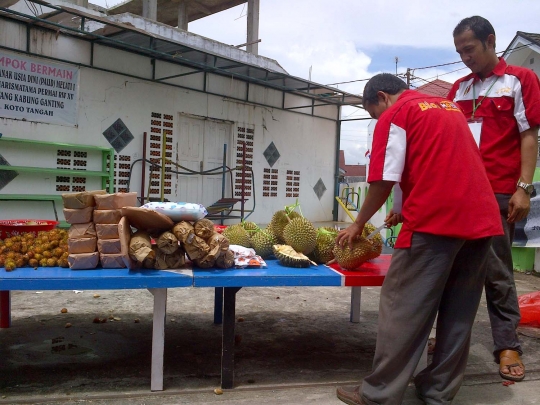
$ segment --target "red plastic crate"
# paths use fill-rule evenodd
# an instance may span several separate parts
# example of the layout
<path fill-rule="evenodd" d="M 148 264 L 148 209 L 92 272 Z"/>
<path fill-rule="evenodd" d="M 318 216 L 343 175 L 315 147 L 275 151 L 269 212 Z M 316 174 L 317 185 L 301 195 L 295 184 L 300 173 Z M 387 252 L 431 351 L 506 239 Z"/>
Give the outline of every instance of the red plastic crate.
<path fill-rule="evenodd" d="M 227 225 L 214 225 L 214 228 L 215 232 L 216 232 L 221 234 L 224 230 L 225 229 L 227 228 Z"/>
<path fill-rule="evenodd" d="M 46 231 L 54 229 L 59 223 L 58 221 L 49 220 L 27 219 L 14 219 L 10 220 L 0 220 L 0 239 L 4 239 L 10 237 L 20 235 L 24 233 L 31 232 L 35 235 L 40 231 Z"/>

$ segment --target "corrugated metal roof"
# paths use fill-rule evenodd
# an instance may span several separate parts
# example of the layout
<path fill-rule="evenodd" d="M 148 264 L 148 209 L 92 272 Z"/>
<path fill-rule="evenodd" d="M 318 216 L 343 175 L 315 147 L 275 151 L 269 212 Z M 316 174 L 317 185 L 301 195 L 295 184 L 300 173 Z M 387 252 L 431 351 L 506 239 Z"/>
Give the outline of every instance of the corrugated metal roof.
<path fill-rule="evenodd" d="M 56 6 L 41 0 L 27 0 L 54 10 L 39 17 L 0 7 L 0 15 L 9 18 L 14 18 L 31 24 L 45 27 L 91 41 L 94 43 L 129 51 L 156 59 L 192 68 L 194 73 L 205 72 L 216 74 L 310 98 L 314 101 L 312 107 L 331 104 L 336 105 L 361 105 L 363 100 L 360 96 L 293 76 L 212 53 L 206 50 L 183 44 L 162 36 L 139 29 L 130 24 L 114 21 L 115 17 L 99 16 L 73 8 Z M 155 79 L 157 82 L 193 73 L 191 72 Z"/>
<path fill-rule="evenodd" d="M 417 88 L 416 90 L 422 93 L 440 97 L 447 97 L 452 85 L 451 83 L 438 79 L 433 81 L 425 84 Z"/>
<path fill-rule="evenodd" d="M 186 2 L 188 18 L 188 23 L 210 15 L 220 12 L 247 2 L 246 0 L 199 0 L 195 1 L 190 1 Z M 178 21 L 178 15 L 179 1 L 163 0 L 157 0 L 157 21 L 170 25 L 176 26 Z M 137 15 L 142 15 L 143 11 L 143 0 L 129 0 L 107 9 L 107 13 L 111 15 L 124 13 L 128 12 Z"/>
<path fill-rule="evenodd" d="M 520 31 L 518 31 L 516 35 L 521 36 L 526 39 L 540 46 L 540 34 L 532 33 L 528 33 Z"/>

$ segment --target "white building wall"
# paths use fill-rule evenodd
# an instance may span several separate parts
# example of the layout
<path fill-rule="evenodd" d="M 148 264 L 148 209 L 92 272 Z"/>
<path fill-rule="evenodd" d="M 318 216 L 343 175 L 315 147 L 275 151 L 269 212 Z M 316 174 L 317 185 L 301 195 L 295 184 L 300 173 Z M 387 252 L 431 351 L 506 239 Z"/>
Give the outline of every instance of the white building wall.
<path fill-rule="evenodd" d="M 143 145 L 143 131 L 150 134 L 152 112 L 168 114 L 173 117 L 173 130 L 177 135 L 180 113 L 223 121 L 232 128 L 232 137 L 228 160 L 228 164 L 235 167 L 237 130 L 238 126 L 254 128 L 253 151 L 254 188 L 256 203 L 255 211 L 248 219 L 263 224 L 269 222 L 273 212 L 295 202 L 297 197 L 286 197 L 287 169 L 299 173 L 298 199 L 304 215 L 312 221 L 327 221 L 332 219 L 336 141 L 336 122 L 329 120 L 235 100 L 229 97 L 246 98 L 247 83 L 214 75 L 207 74 L 207 90 L 225 95 L 219 96 L 166 85 L 128 76 L 85 67 L 80 67 L 78 102 L 78 122 L 76 127 L 64 126 L 0 118 L 0 133 L 7 137 L 111 147 L 102 133 L 118 119 L 122 120 L 135 138 L 119 154 L 131 157 L 131 162 L 141 157 Z M 90 64 L 90 48 L 87 42 L 44 33 L 32 40 L 32 51 L 75 62 Z M 95 45 L 93 59 L 94 65 L 106 69 L 122 70 L 128 74 L 151 78 L 152 70 L 150 59 L 126 52 Z M 56 194 L 54 175 L 35 174 L 19 176 L 1 190 L 2 194 L 21 194 L 25 193 Z M 46 203 L 28 203 L 0 201 L 0 219 L 25 218 L 51 218 L 50 206 Z M 281 156 L 271 169 L 278 170 L 277 197 L 265 197 L 262 193 L 264 170 L 271 168 L 262 154 L 273 141 Z M 280 107 L 282 103 L 282 92 L 250 84 L 249 95 L 250 100 Z M 25 41 L 20 40 L 18 25 L 4 21 L 0 23 L 0 41 L 2 45 L 21 48 L 25 46 Z M 13 165 L 37 166 L 35 152 L 28 152 L 25 164 L 18 152 L 7 150 L 1 143 L 0 153 Z M 169 81 L 178 85 L 203 86 L 203 73 L 198 73 Z M 134 166 L 130 190 L 140 192 L 141 164 Z M 160 61 L 156 67 L 156 78 L 179 73 Z M 320 201 L 312 189 L 320 178 L 327 189 Z M 290 103 L 310 106 L 311 100 L 292 95 Z M 318 108 L 334 120 L 337 116 L 337 107 Z M 87 182 L 87 189 L 99 187 L 99 181 Z M 253 202 L 251 197 L 246 204 L 246 209 L 251 209 Z M 225 196 L 230 197 L 230 186 Z"/>
<path fill-rule="evenodd" d="M 521 37 L 516 37 L 509 47 L 510 52 L 504 56 L 507 63 L 531 69 L 538 75 L 540 76 L 540 47 Z"/>

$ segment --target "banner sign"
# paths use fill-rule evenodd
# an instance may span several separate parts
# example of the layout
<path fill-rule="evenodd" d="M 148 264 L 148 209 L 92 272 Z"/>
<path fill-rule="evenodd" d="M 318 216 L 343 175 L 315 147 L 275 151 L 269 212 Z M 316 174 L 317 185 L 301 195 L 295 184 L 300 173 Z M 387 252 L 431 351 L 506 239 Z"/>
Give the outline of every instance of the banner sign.
<path fill-rule="evenodd" d="M 513 246 L 520 247 L 540 247 L 540 182 L 534 182 L 535 193 L 533 197 L 531 197 L 530 211 L 526 220 L 516 223 L 514 241 Z"/>
<path fill-rule="evenodd" d="M 78 83 L 79 69 L 66 65 L 49 62 L 12 53 L 0 52 L 0 117 L 71 126 L 77 126 Z"/>

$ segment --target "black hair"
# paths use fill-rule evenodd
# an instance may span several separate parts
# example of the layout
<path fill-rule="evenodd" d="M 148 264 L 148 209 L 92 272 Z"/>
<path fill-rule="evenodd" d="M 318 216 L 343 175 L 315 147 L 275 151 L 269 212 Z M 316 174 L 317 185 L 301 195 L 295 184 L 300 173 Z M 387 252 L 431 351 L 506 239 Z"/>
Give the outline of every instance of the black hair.
<path fill-rule="evenodd" d="M 453 34 L 454 38 L 459 35 L 468 30 L 472 31 L 477 39 L 481 41 L 485 49 L 488 36 L 492 34 L 495 36 L 495 31 L 493 27 L 490 22 L 486 19 L 480 16 L 474 16 L 463 19 L 458 24 L 454 29 Z"/>
<path fill-rule="evenodd" d="M 374 76 L 369 80 L 365 86 L 362 98 L 362 102 L 365 107 L 367 104 L 374 105 L 378 105 L 378 98 L 377 93 L 380 91 L 393 95 L 399 93 L 403 90 L 409 89 L 403 80 L 392 74 L 388 73 L 382 73 Z"/>

